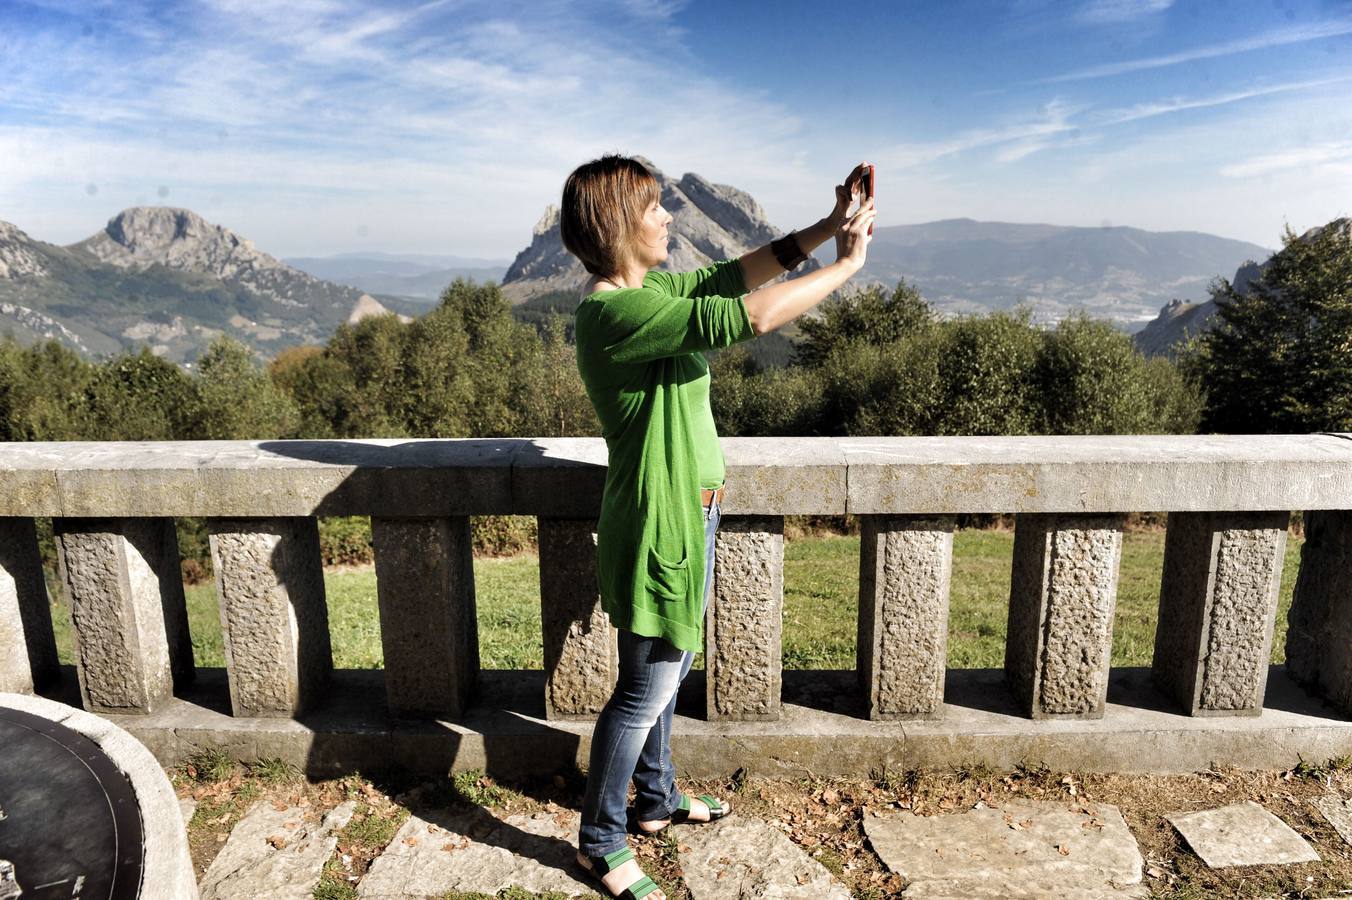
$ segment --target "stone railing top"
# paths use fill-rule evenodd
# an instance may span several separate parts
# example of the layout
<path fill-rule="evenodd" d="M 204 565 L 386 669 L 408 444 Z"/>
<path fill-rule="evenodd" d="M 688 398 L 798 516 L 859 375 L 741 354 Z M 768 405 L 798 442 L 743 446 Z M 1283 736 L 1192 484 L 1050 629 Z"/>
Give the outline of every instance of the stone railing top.
<path fill-rule="evenodd" d="M 727 514 L 854 514 L 989 512 L 1087 512 L 1352 509 L 1352 434 L 1262 436 L 884 437 L 722 438 L 727 470 Z M 386 516 L 505 514 L 590 517 L 598 514 L 608 455 L 600 438 L 506 438 L 169 442 L 37 442 L 0 445 L 0 516 L 207 516 L 242 517 L 367 514 Z"/>

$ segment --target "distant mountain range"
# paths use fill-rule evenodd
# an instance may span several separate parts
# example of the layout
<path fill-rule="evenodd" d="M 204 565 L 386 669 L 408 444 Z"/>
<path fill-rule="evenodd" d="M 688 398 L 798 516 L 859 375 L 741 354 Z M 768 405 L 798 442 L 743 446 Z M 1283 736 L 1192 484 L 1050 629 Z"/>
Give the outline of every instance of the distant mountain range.
<path fill-rule="evenodd" d="M 419 254 L 371 253 L 346 253 L 323 257 L 283 258 L 284 263 L 318 278 L 354 287 L 368 292 L 402 297 L 434 303 L 446 286 L 458 278 L 466 278 L 478 282 L 501 281 L 510 261 L 479 258 Z"/>
<path fill-rule="evenodd" d="M 877 227 L 861 279 L 891 285 L 903 278 L 919 287 L 921 294 L 940 311 L 950 314 L 982 313 L 1027 304 L 1038 320 L 1057 320 L 1078 309 L 1133 331 L 1173 299 L 1203 299 L 1210 280 L 1248 260 L 1265 259 L 1272 251 L 1257 245 L 1196 232 L 1151 232 L 1129 227 L 1074 227 L 952 219 L 923 224 Z"/>
<path fill-rule="evenodd" d="M 229 333 L 266 357 L 289 345 L 324 342 L 340 323 L 385 311 L 416 313 L 426 307 L 393 298 L 375 298 L 361 290 L 319 279 L 278 261 L 238 235 L 185 209 L 137 206 L 117 214 L 101 232 L 66 248 L 35 240 L 13 225 L 0 222 L 0 330 L 8 330 L 23 343 L 52 338 L 91 356 L 114 354 L 146 343 L 157 354 L 177 362 L 193 361 L 217 334 Z"/>

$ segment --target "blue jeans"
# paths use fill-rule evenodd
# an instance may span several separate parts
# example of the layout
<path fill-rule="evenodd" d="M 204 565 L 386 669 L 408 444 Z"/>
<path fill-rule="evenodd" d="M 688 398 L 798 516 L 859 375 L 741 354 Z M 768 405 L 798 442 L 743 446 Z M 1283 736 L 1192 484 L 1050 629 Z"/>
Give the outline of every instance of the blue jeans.
<path fill-rule="evenodd" d="M 619 676 L 615 691 L 598 718 L 592 738 L 587 786 L 582 810 L 579 849 L 589 856 L 602 856 L 627 846 L 626 810 L 627 790 L 631 777 L 636 789 L 635 812 L 640 821 L 663 820 L 680 807 L 681 795 L 675 788 L 675 773 L 670 750 L 670 736 L 677 691 L 693 662 L 694 652 L 680 651 L 663 638 L 643 637 L 622 629 L 618 634 Z M 704 603 L 706 610 L 712 584 L 715 538 L 722 511 L 717 500 L 705 507 L 705 560 Z"/>

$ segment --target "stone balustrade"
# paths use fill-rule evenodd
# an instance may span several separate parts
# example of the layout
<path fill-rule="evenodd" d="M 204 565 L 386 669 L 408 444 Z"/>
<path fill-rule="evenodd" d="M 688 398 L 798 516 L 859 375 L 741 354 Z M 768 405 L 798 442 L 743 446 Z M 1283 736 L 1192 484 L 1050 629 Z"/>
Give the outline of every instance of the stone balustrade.
<path fill-rule="evenodd" d="M 957 513 L 1013 513 L 1016 518 L 1003 678 L 1018 709 L 1029 720 L 1095 720 L 1105 713 L 1124 515 L 1142 511 L 1169 513 L 1151 679 L 1175 712 L 1196 718 L 1262 714 L 1289 511 L 1306 512 L 1307 532 L 1287 639 L 1288 674 L 1346 714 L 1352 706 L 1352 435 L 1195 436 L 723 439 L 728 485 L 706 630 L 705 718 L 713 722 L 775 722 L 781 718 L 784 515 L 855 515 L 861 519 L 857 672 L 858 718 L 939 722 L 945 715 L 946 652 L 953 530 Z M 172 518 L 207 516 L 225 649 L 229 715 L 239 720 L 296 719 L 324 706 L 334 669 L 315 517 L 368 514 L 372 520 L 387 715 L 398 720 L 456 722 L 474 705 L 480 676 L 469 515 L 508 514 L 538 516 L 544 661 L 544 719 L 562 722 L 596 715 L 616 678 L 615 635 L 599 605 L 595 573 L 596 530 L 607 452 L 599 438 L 9 444 L 0 451 L 0 691 L 33 692 L 59 673 L 33 518 L 51 516 L 77 647 L 80 702 L 100 714 L 151 715 L 195 677 Z"/>

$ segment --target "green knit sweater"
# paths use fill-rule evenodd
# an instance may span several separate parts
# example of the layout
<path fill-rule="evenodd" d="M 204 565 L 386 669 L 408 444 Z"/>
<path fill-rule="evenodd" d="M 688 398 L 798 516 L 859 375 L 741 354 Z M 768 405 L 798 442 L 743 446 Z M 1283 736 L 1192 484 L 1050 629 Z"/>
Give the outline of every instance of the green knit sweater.
<path fill-rule="evenodd" d="M 754 337 L 742 294 L 747 291 L 739 262 L 731 259 L 691 273 L 649 272 L 641 287 L 598 292 L 582 300 L 575 313 L 577 363 L 584 385 L 600 420 L 609 455 L 597 540 L 598 578 L 603 607 L 616 626 L 644 636 L 662 637 L 681 650 L 703 650 L 704 523 L 699 495 L 701 480 L 695 443 L 696 421 L 709 414 L 707 393 L 708 365 L 700 353 Z M 691 387 L 703 380 L 703 392 Z"/>

